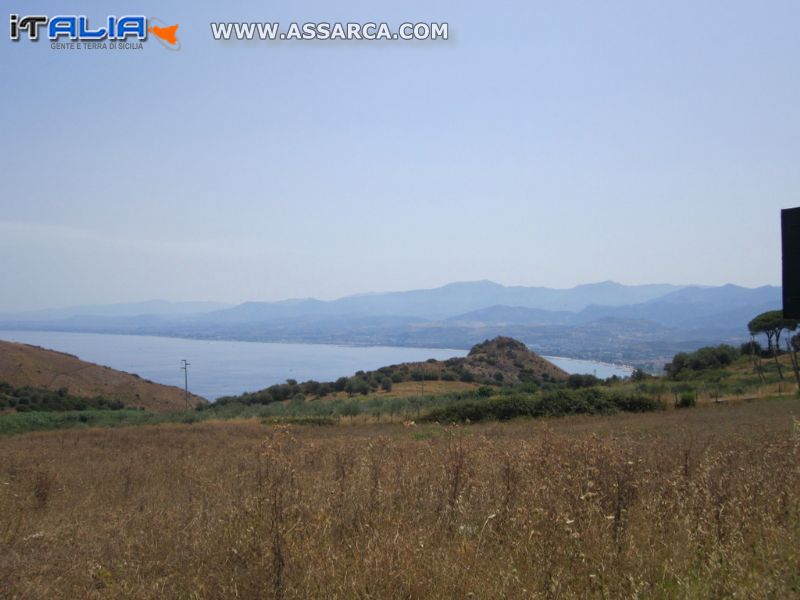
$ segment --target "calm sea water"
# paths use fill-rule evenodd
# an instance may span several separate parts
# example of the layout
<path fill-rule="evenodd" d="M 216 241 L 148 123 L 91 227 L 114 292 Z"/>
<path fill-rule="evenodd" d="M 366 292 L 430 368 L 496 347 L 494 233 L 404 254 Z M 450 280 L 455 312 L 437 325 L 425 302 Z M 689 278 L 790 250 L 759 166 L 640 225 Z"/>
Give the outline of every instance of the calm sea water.
<path fill-rule="evenodd" d="M 545 357 L 551 362 L 568 373 L 573 374 L 592 374 L 599 378 L 604 379 L 616 375 L 619 377 L 627 377 L 632 374 L 633 368 L 628 366 L 605 363 L 588 360 L 575 359 L 560 357 Z"/>
<path fill-rule="evenodd" d="M 300 381 L 311 379 L 326 381 L 352 374 L 358 370 L 370 370 L 396 363 L 425 360 L 429 358 L 442 359 L 466 355 L 465 350 L 392 347 L 359 347 L 307 344 L 213 341 L 162 337 L 62 332 L 0 331 L 0 339 L 22 342 L 73 354 L 84 360 L 142 376 L 155 382 L 182 387 L 184 383 L 181 359 L 189 360 L 189 386 L 191 391 L 209 399 L 250 391 L 255 391 L 290 378 Z M 593 373 L 603 378 L 616 374 L 622 376 L 629 375 L 631 370 L 614 365 L 562 358 L 550 358 L 553 362 L 569 373 Z"/>

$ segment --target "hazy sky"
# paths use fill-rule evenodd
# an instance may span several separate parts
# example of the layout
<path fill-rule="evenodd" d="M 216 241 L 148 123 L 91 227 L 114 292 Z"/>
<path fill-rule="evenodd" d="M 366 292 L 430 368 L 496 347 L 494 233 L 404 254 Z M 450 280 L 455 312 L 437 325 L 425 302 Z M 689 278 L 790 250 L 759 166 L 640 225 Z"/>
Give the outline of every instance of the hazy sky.
<path fill-rule="evenodd" d="M 151 39 L 140 52 L 51 50 L 48 43 L 2 41 L 2 146 L 0 150 L 0 310 L 157 298 L 237 301 L 307 296 L 329 298 L 357 292 L 430 287 L 457 280 L 491 279 L 501 283 L 563 287 L 609 279 L 633 284 L 653 282 L 760 285 L 780 283 L 779 209 L 800 204 L 800 2 L 667 1 L 587 2 L 290 1 L 163 3 L 114 1 L 99 4 L 26 1 L 13 9 L 23 14 L 76 12 L 100 20 L 108 14 L 142 14 L 180 24 L 181 52 L 168 52 Z M 448 21 L 452 38 L 446 42 L 217 42 L 210 37 L 210 20 L 296 21 Z"/>

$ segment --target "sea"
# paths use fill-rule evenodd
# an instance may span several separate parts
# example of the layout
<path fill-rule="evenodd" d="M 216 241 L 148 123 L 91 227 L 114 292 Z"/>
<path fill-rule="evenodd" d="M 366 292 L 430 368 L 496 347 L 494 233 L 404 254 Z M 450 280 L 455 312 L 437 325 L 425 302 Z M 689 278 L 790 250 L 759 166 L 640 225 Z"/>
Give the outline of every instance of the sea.
<path fill-rule="evenodd" d="M 188 379 L 190 391 L 211 400 L 224 396 L 259 390 L 287 379 L 329 381 L 363 370 L 367 371 L 398 363 L 465 356 L 467 351 L 455 349 L 374 346 L 369 347 L 294 343 L 274 343 L 210 340 L 146 336 L 45 331 L 0 331 L 0 339 L 26 343 L 75 355 L 81 359 L 138 375 L 153 382 L 184 387 L 184 372 L 181 368 L 183 359 L 188 360 Z M 601 378 L 617 375 L 624 378 L 633 372 L 630 367 L 592 361 L 558 357 L 544 357 L 569 373 L 593 374 Z"/>

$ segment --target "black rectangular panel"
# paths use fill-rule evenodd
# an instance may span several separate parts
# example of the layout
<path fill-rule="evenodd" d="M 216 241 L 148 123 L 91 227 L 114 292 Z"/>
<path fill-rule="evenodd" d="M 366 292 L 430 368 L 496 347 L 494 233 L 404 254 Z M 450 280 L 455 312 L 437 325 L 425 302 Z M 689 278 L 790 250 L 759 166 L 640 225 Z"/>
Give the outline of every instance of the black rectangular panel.
<path fill-rule="evenodd" d="M 800 318 L 800 208 L 793 208 L 781 210 L 782 238 L 782 254 L 783 304 L 784 318 Z"/>

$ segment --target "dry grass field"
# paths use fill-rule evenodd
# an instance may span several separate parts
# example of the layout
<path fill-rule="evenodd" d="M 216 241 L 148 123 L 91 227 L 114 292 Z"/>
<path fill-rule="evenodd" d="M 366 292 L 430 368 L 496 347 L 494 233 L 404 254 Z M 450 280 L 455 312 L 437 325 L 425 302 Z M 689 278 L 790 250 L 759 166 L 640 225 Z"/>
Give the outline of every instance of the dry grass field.
<path fill-rule="evenodd" d="M 800 598 L 800 435 L 792 421 L 800 412 L 798 399 L 783 398 L 644 414 L 573 418 L 464 426 L 343 425 L 324 427 L 265 426 L 254 420 L 37 433 L 0 438 L 0 593 L 3 598 L 666 598 Z"/>

